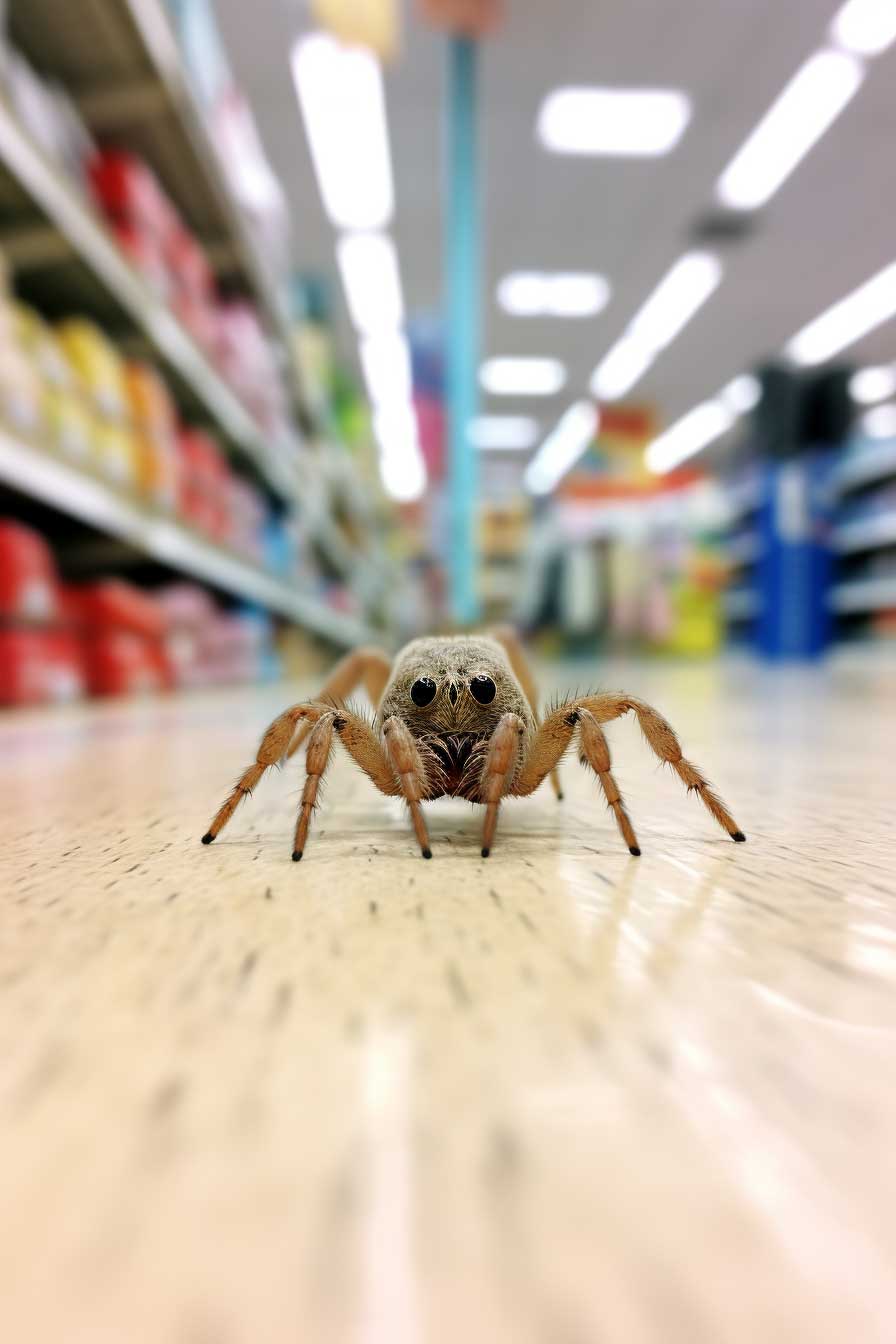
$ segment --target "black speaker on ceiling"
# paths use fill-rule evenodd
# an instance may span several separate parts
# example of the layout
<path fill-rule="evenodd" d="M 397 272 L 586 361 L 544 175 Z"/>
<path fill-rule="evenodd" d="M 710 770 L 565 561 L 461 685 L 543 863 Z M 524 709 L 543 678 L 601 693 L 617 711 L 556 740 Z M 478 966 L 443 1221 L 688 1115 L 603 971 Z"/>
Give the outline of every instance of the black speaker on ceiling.
<path fill-rule="evenodd" d="M 801 440 L 802 410 L 802 389 L 800 377 L 789 367 L 778 364 L 765 364 L 755 371 L 761 387 L 761 396 L 753 412 L 752 424 L 756 445 L 763 456 L 774 458 L 787 458 L 799 453 Z"/>
<path fill-rule="evenodd" d="M 801 436 L 806 445 L 823 446 L 834 446 L 840 444 L 848 437 L 854 419 L 854 405 L 849 393 L 849 386 L 852 370 L 848 368 L 835 368 L 805 379 Z"/>

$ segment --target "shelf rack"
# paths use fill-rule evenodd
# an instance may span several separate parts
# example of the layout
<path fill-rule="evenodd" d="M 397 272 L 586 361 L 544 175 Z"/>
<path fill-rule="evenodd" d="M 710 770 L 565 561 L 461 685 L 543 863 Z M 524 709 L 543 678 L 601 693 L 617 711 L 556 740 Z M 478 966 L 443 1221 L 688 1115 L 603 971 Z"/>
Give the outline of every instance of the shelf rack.
<path fill-rule="evenodd" d="M 144 509 L 138 503 L 122 495 L 105 482 L 0 428 L 0 481 L 91 526 L 125 541 L 148 557 L 239 598 L 253 602 L 290 619 L 337 644 L 348 647 L 372 639 L 370 630 L 362 623 L 295 589 L 290 583 L 215 545 L 167 516 Z"/>

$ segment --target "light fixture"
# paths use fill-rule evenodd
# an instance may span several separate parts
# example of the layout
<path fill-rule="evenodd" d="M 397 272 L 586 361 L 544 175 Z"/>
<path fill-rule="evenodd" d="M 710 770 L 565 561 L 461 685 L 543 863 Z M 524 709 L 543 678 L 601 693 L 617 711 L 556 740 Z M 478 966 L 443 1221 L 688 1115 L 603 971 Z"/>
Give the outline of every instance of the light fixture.
<path fill-rule="evenodd" d="M 409 503 L 421 498 L 426 486 L 426 471 L 419 449 L 412 453 L 404 454 L 381 454 L 379 461 L 380 477 L 387 495 L 398 502 Z"/>
<path fill-rule="evenodd" d="M 411 403 L 399 403 L 376 410 L 373 417 L 373 430 L 380 449 L 379 460 L 381 479 L 387 493 L 399 502 L 410 502 L 422 495 L 426 482 L 426 472 L 420 448 L 417 417 Z"/>
<path fill-rule="evenodd" d="M 699 404 L 650 443 L 645 454 L 645 461 L 649 470 L 656 474 L 665 474 L 698 453 L 732 426 L 735 416 L 721 400 L 717 398 Z"/>
<path fill-rule="evenodd" d="M 359 344 L 360 357 L 369 399 L 376 408 L 410 404 L 412 392 L 412 378 L 410 356 L 406 339 L 401 333 L 394 332 L 363 338 Z"/>
<path fill-rule="evenodd" d="M 474 446 L 480 449 L 518 450 L 531 447 L 535 441 L 538 431 L 538 422 L 531 417 L 517 416 L 480 416 L 471 421 L 468 432 L 469 438 Z"/>
<path fill-rule="evenodd" d="M 896 7 L 891 0 L 848 0 L 836 14 L 831 24 L 830 33 L 832 40 L 841 47 L 857 55 L 866 57 L 879 55 L 891 45 L 896 37 Z"/>
<path fill-rule="evenodd" d="M 668 154 L 679 141 L 690 119 L 691 103 L 685 94 L 677 90 L 572 86 L 556 89 L 543 100 L 537 120 L 537 136 L 548 150 L 564 154 L 652 157 Z"/>
<path fill-rule="evenodd" d="M 722 276 L 722 265 L 714 253 L 694 251 L 685 254 L 674 263 L 632 319 L 623 336 L 610 350 L 595 370 L 590 383 L 591 389 L 600 400 L 616 400 L 625 395 L 647 371 L 659 351 L 669 345 L 719 284 Z"/>
<path fill-rule="evenodd" d="M 866 411 L 860 421 L 862 431 L 870 438 L 896 438 L 896 404 L 885 404 Z"/>
<path fill-rule="evenodd" d="M 390 237 L 380 233 L 356 233 L 344 235 L 337 243 L 337 257 L 349 312 L 355 328 L 364 335 L 395 330 L 402 325 L 404 317 L 397 253 Z"/>
<path fill-rule="evenodd" d="M 849 390 L 852 399 L 859 404 L 870 405 L 893 396 L 896 392 L 896 365 L 892 366 L 870 366 L 857 370 L 850 379 Z"/>
<path fill-rule="evenodd" d="M 717 195 L 722 203 L 732 209 L 751 210 L 763 205 L 777 190 L 836 118 L 858 89 L 864 77 L 863 63 L 843 51 L 823 50 L 814 54 L 800 67 L 724 171 L 717 185 Z"/>
<path fill-rule="evenodd" d="M 528 272 L 513 272 L 502 278 L 497 287 L 497 298 L 501 307 L 510 314 L 516 316 L 586 317 L 595 315 L 606 306 L 610 295 L 610 286 L 602 275 L 591 273 L 560 272 L 556 273 Z"/>
<path fill-rule="evenodd" d="M 720 399 L 730 411 L 734 415 L 746 414 L 758 404 L 761 398 L 761 385 L 759 379 L 753 374 L 743 374 L 731 380 L 722 390 L 719 395 Z"/>
<path fill-rule="evenodd" d="M 896 314 L 896 261 L 884 268 L 864 284 L 828 309 L 794 336 L 786 347 L 786 354 L 799 365 L 813 365 L 829 359 Z"/>
<path fill-rule="evenodd" d="M 291 53 L 292 71 L 322 201 L 331 222 L 339 228 L 354 230 L 380 229 L 389 222 L 395 205 L 384 96 L 380 67 L 372 54 L 363 48 L 346 46 L 324 33 L 317 32 L 298 39 Z"/>
<path fill-rule="evenodd" d="M 716 288 L 722 278 L 722 265 L 713 253 L 694 251 L 685 254 L 675 262 L 633 318 L 625 334 L 654 351 L 663 348 L 671 342 Z"/>
<path fill-rule="evenodd" d="M 654 351 L 631 339 L 623 337 L 614 345 L 595 369 L 590 382 L 590 389 L 599 400 L 613 401 L 625 396 L 649 368 L 654 358 Z"/>
<path fill-rule="evenodd" d="M 485 361 L 480 370 L 480 382 L 485 390 L 495 395 L 552 395 L 561 390 L 566 380 L 566 371 L 562 363 L 555 359 L 544 357 L 497 357 Z"/>
<path fill-rule="evenodd" d="M 551 433 L 546 438 L 525 472 L 524 483 L 531 494 L 541 495 L 550 493 L 562 477 L 584 453 L 593 441 L 599 426 L 599 412 L 592 401 L 582 400 L 569 407 Z"/>

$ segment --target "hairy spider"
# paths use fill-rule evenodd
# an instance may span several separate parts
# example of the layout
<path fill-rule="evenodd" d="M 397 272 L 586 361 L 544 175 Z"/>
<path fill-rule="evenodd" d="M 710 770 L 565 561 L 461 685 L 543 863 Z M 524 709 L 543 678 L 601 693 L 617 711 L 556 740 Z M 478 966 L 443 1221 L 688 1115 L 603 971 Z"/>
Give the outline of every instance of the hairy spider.
<path fill-rule="evenodd" d="M 432 858 L 422 802 L 449 795 L 485 805 L 481 856 L 488 857 L 493 842 L 500 803 L 506 797 L 530 796 L 549 774 L 558 797 L 562 797 L 555 767 L 577 734 L 580 762 L 594 771 L 631 855 L 641 854 L 637 839 L 611 770 L 609 747 L 601 725 L 632 710 L 650 747 L 700 799 L 733 841 L 744 841 L 744 834 L 699 770 L 684 758 L 674 730 L 658 712 L 641 700 L 621 693 L 598 693 L 570 699 L 539 720 L 534 683 L 518 640 L 511 630 L 499 630 L 490 635 L 415 639 L 392 660 L 377 648 L 359 648 L 341 659 L 317 699 L 295 705 L 276 718 L 263 736 L 254 764 L 245 771 L 202 838 L 205 845 L 213 841 L 268 768 L 293 755 L 307 738 L 306 775 L 291 858 L 301 860 L 320 783 L 329 763 L 335 736 L 382 794 L 405 798 L 423 858 Z M 345 706 L 344 699 L 362 681 L 378 711 L 373 724 Z"/>

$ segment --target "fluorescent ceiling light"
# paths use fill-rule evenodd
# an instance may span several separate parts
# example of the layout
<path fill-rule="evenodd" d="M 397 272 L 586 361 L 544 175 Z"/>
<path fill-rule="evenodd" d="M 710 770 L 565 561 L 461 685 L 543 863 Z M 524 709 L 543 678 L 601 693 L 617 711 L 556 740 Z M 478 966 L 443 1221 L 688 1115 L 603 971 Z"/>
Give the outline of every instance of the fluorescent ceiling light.
<path fill-rule="evenodd" d="M 896 438 L 896 405 L 888 404 L 878 406 L 866 412 L 861 419 L 861 427 L 863 432 L 871 438 Z"/>
<path fill-rule="evenodd" d="M 369 397 L 375 407 L 384 408 L 410 404 L 412 392 L 412 378 L 410 356 L 406 340 L 400 333 L 384 333 L 362 339 L 359 345 L 361 362 Z"/>
<path fill-rule="evenodd" d="M 537 136 L 548 150 L 566 154 L 653 157 L 669 153 L 679 141 L 690 119 L 691 105 L 686 95 L 676 90 L 660 89 L 629 89 L 598 87 L 564 87 L 551 92 L 542 103 L 537 120 Z"/>
<path fill-rule="evenodd" d="M 865 74 L 861 62 L 843 51 L 823 50 L 810 57 L 796 73 L 724 171 L 717 185 L 717 195 L 723 204 L 733 209 L 748 210 L 761 206 L 773 195 L 836 118 L 858 89 Z"/>
<path fill-rule="evenodd" d="M 496 395 L 551 395 L 556 393 L 565 385 L 566 371 L 562 363 L 553 358 L 535 357 L 498 357 L 487 360 L 480 369 L 480 382 L 485 390 Z"/>
<path fill-rule="evenodd" d="M 850 395 L 855 402 L 868 405 L 892 397 L 896 392 L 896 366 L 870 366 L 859 370 L 852 377 L 849 384 Z"/>
<path fill-rule="evenodd" d="M 538 422 L 531 417 L 515 416 L 479 416 L 471 422 L 468 431 L 470 440 L 476 448 L 510 450 L 530 448 L 535 441 L 538 431 Z"/>
<path fill-rule="evenodd" d="M 599 400 L 614 401 L 624 396 L 637 383 L 653 362 L 654 351 L 631 339 L 623 337 L 610 350 L 594 371 L 590 383 L 591 390 Z"/>
<path fill-rule="evenodd" d="M 848 0 L 833 18 L 830 31 L 831 38 L 839 46 L 859 56 L 875 56 L 883 52 L 896 38 L 896 5 L 890 0 Z"/>
<path fill-rule="evenodd" d="M 392 240 L 387 235 L 376 233 L 357 233 L 343 236 L 337 243 L 337 257 L 347 304 L 353 324 L 360 333 L 369 335 L 385 331 L 394 331 L 403 324 L 404 315 L 397 254 Z"/>
<path fill-rule="evenodd" d="M 824 361 L 839 353 L 867 333 L 896 315 L 896 263 L 891 263 L 864 284 L 828 309 L 794 336 L 786 348 L 787 355 L 799 365 L 813 365 Z"/>
<path fill-rule="evenodd" d="M 426 485 L 426 472 L 420 448 L 417 417 L 410 403 L 398 404 L 377 410 L 373 417 L 373 430 L 380 448 L 379 467 L 384 489 L 394 499 L 400 502 L 409 502 L 420 497 Z"/>
<path fill-rule="evenodd" d="M 656 352 L 670 343 L 717 287 L 722 277 L 722 266 L 717 257 L 707 252 L 695 251 L 684 254 L 669 270 L 629 324 L 626 335 Z"/>
<path fill-rule="evenodd" d="M 751 374 L 743 374 L 733 379 L 724 387 L 719 395 L 721 400 L 733 415 L 746 414 L 758 404 L 761 398 L 761 385 L 758 378 Z"/>
<path fill-rule="evenodd" d="M 695 251 L 684 254 L 669 270 L 633 318 L 622 338 L 614 345 L 594 371 L 590 385 L 592 391 L 600 399 L 610 401 L 623 397 L 639 380 L 651 365 L 657 353 L 672 341 L 720 283 L 723 266 L 712 252 Z"/>
<path fill-rule="evenodd" d="M 610 286 L 603 276 L 591 273 L 562 273 L 514 272 L 502 278 L 497 287 L 498 302 L 505 311 L 516 316 L 587 317 L 596 314 L 606 306 L 610 295 Z"/>
<path fill-rule="evenodd" d="M 292 50 L 292 70 L 322 201 L 332 223 L 340 228 L 358 230 L 383 228 L 389 221 L 395 204 L 381 69 L 372 54 L 365 49 L 346 46 L 324 33 L 315 33 L 298 39 Z"/>
<path fill-rule="evenodd" d="M 731 427 L 735 418 L 720 399 L 702 402 L 650 443 L 645 454 L 645 461 L 648 469 L 657 474 L 663 474 L 670 471 L 699 452 Z"/>
<path fill-rule="evenodd" d="M 564 414 L 528 466 L 524 478 L 526 488 L 535 495 L 546 494 L 553 490 L 562 477 L 584 453 L 593 441 L 599 425 L 599 415 L 596 406 L 591 401 L 583 400 L 572 405 Z"/>
<path fill-rule="evenodd" d="M 402 455 L 381 455 L 379 462 L 380 476 L 386 493 L 397 502 L 410 503 L 420 498 L 426 488 L 426 469 L 418 449 L 414 454 Z"/>

